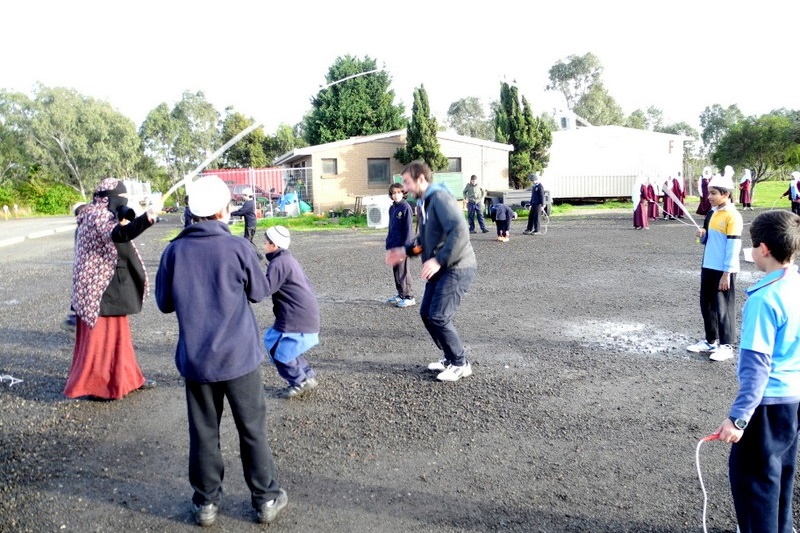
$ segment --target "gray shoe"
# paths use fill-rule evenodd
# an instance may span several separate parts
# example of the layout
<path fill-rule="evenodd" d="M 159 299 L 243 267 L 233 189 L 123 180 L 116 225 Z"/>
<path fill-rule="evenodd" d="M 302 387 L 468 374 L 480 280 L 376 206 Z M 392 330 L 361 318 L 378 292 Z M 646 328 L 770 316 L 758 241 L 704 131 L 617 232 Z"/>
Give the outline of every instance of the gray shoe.
<path fill-rule="evenodd" d="M 192 503 L 192 513 L 197 524 L 204 527 L 210 526 L 214 524 L 216 520 L 219 508 L 218 504 L 208 503 L 201 505 L 199 505 Z"/>
<path fill-rule="evenodd" d="M 284 389 L 280 392 L 280 396 L 285 399 L 291 399 L 300 397 L 317 388 L 318 384 L 317 380 L 314 378 L 308 378 L 298 385 L 293 385 Z"/>
<path fill-rule="evenodd" d="M 277 517 L 281 510 L 287 506 L 288 502 L 288 495 L 284 489 L 280 489 L 280 495 L 275 499 L 265 503 L 257 509 L 257 522 L 264 524 L 271 523 L 276 520 Z"/>

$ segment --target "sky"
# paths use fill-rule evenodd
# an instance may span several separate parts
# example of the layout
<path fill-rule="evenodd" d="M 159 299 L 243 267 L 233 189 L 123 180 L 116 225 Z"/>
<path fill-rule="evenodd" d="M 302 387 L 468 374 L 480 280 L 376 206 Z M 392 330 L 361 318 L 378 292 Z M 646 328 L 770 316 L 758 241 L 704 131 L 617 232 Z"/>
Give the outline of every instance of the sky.
<path fill-rule="evenodd" d="M 559 2 L 471 2 L 406 0 L 399 3 L 378 3 L 368 0 L 265 2 L 191 0 L 146 0 L 113 2 L 90 0 L 31 0 L 7 3 L 0 11 L 4 20 L 0 33 L 0 88 L 31 95 L 36 84 L 71 88 L 86 96 L 106 101 L 139 126 L 151 110 L 163 102 L 172 107 L 185 91 L 202 92 L 221 114 L 229 107 L 264 124 L 266 133 L 273 133 L 278 125 L 299 123 L 338 56 L 371 57 L 390 74 L 396 104 L 402 103 L 410 117 L 414 88 L 424 85 L 433 114 L 443 123 L 450 104 L 462 98 L 476 96 L 486 104 L 499 98 L 500 79 L 514 80 L 537 114 L 562 107 L 563 97 L 546 89 L 549 67 L 571 55 L 595 54 L 604 68 L 600 80 L 626 114 L 653 106 L 662 110 L 665 123 L 686 122 L 699 130 L 699 116 L 708 105 L 737 106 L 746 115 L 761 115 L 777 108 L 800 109 L 800 2 L 789 0 L 740 1 L 682 0 L 660 2 L 609 0 L 563 0 Z"/>

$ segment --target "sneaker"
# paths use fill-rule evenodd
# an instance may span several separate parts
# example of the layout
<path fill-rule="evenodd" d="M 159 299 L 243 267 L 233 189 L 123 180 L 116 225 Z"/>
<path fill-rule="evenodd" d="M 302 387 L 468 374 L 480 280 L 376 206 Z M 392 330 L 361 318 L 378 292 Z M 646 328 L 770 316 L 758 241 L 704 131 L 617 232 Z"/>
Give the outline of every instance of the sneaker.
<path fill-rule="evenodd" d="M 471 363 L 467 362 L 462 366 L 456 366 L 451 364 L 446 367 L 446 369 L 436 376 L 439 381 L 446 381 L 453 382 L 457 381 L 463 377 L 468 377 L 472 375 Z"/>
<path fill-rule="evenodd" d="M 440 372 L 445 370 L 448 364 L 447 359 L 443 358 L 438 361 L 430 363 L 427 368 L 428 370 Z"/>
<path fill-rule="evenodd" d="M 482 231 L 482 233 L 487 233 L 490 231 L 486 228 L 484 228 L 480 231 Z"/>
<path fill-rule="evenodd" d="M 413 298 L 406 298 L 402 299 L 395 304 L 397 306 L 395 307 L 404 308 L 412 306 L 416 304 L 416 300 L 412 297 Z"/>
<path fill-rule="evenodd" d="M 216 520 L 219 508 L 217 504 L 212 503 L 208 503 L 201 505 L 199 505 L 192 503 L 192 513 L 197 524 L 204 527 L 213 525 Z"/>
<path fill-rule="evenodd" d="M 531 235 L 534 233 L 530 230 L 525 230 L 521 233 L 524 235 Z"/>
<path fill-rule="evenodd" d="M 687 347 L 686 350 L 695 353 L 699 353 L 710 352 L 716 349 L 718 346 L 716 340 L 713 344 L 709 343 L 705 340 L 702 340 L 698 342 Z"/>
<path fill-rule="evenodd" d="M 530 234 L 533 235 L 538 235 L 539 233 L 539 231 L 537 230 L 535 231 L 534 231 Z"/>
<path fill-rule="evenodd" d="M 61 323 L 61 329 L 69 333 L 74 334 L 76 333 L 77 325 L 77 315 L 71 314 Z"/>
<path fill-rule="evenodd" d="M 280 391 L 279 396 L 285 399 L 291 399 L 300 397 L 317 388 L 318 384 L 317 380 L 314 378 L 308 378 L 298 385 L 291 385 Z"/>
<path fill-rule="evenodd" d="M 472 234 L 477 234 L 477 231 L 475 230 L 470 230 L 469 233 Z"/>
<path fill-rule="evenodd" d="M 401 295 L 396 295 L 386 300 L 386 303 L 390 304 L 395 305 L 400 301 L 403 299 Z"/>
<path fill-rule="evenodd" d="M 734 351 L 732 346 L 728 344 L 724 344 L 726 345 L 721 345 L 712 350 L 710 354 L 709 359 L 713 361 L 724 361 L 730 359 L 734 357 Z"/>
<path fill-rule="evenodd" d="M 284 489 L 280 489 L 280 493 L 278 497 L 263 504 L 257 510 L 257 521 L 262 524 L 266 524 L 275 521 L 280 511 L 286 507 L 288 503 L 288 495 Z"/>
<path fill-rule="evenodd" d="M 502 242 L 504 241 L 504 238 L 502 236 L 498 236 L 497 239 L 497 241 Z"/>

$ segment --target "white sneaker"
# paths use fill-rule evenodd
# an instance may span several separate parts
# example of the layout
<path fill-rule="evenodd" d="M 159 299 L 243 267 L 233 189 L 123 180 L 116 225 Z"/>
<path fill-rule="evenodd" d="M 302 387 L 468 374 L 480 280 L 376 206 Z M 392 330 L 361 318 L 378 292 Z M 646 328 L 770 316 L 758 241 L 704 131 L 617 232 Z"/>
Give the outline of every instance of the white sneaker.
<path fill-rule="evenodd" d="M 438 361 L 430 363 L 427 368 L 428 370 L 440 372 L 445 370 L 448 363 L 446 359 L 444 357 Z"/>
<path fill-rule="evenodd" d="M 730 359 L 734 357 L 734 351 L 732 346 L 728 344 L 724 344 L 726 345 L 721 345 L 712 350 L 709 359 L 713 361 L 724 361 Z"/>
<path fill-rule="evenodd" d="M 453 382 L 457 381 L 463 377 L 468 377 L 472 375 L 471 363 L 467 362 L 462 366 L 456 366 L 451 364 L 446 367 L 444 371 L 437 375 L 437 379 L 440 381 L 446 381 Z"/>
<path fill-rule="evenodd" d="M 403 298 L 401 299 L 395 303 L 396 307 L 403 308 L 409 307 L 414 305 L 416 304 L 416 300 L 412 297 L 413 298 Z"/>
<path fill-rule="evenodd" d="M 386 300 L 386 303 L 395 305 L 400 301 L 403 299 L 400 295 L 396 295 Z"/>
<path fill-rule="evenodd" d="M 706 340 L 702 340 L 698 342 L 687 347 L 686 350 L 695 353 L 711 352 L 719 346 L 716 340 L 713 344 L 707 342 Z"/>

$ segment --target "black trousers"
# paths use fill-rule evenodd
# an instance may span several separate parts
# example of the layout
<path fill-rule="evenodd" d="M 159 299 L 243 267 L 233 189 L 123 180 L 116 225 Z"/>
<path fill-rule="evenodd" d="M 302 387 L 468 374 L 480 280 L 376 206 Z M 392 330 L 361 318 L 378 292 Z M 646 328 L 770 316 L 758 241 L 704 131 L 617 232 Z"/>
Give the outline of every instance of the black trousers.
<path fill-rule="evenodd" d="M 539 223 L 540 213 L 542 208 L 541 204 L 530 205 L 530 208 L 526 230 L 527 232 L 534 231 L 539 232 Z"/>
<path fill-rule="evenodd" d="M 256 232 L 256 227 L 246 227 L 243 235 L 246 239 L 250 241 L 251 244 L 255 250 L 257 255 L 260 260 L 264 258 L 263 254 L 261 252 L 256 244 L 255 245 L 254 239 Z"/>
<path fill-rule="evenodd" d="M 223 400 L 227 398 L 239 437 L 239 446 L 244 477 L 251 494 L 251 503 L 256 509 L 268 501 L 278 498 L 280 487 L 275 477 L 275 469 L 266 431 L 266 405 L 259 367 L 251 373 L 232 380 L 212 383 L 203 383 L 186 380 L 185 384 L 190 438 L 189 463 L 189 479 L 194 492 L 191 500 L 198 505 L 209 503 L 220 504 L 222 497 L 222 484 L 224 476 L 224 463 L 220 447 L 220 423 L 224 409 Z"/>
<path fill-rule="evenodd" d="M 736 316 L 735 301 L 735 274 L 730 274 L 730 288 L 726 291 L 719 291 L 719 282 L 724 272 L 710 269 L 702 268 L 701 273 L 700 302 L 701 312 L 703 319 L 706 338 L 707 342 L 712 343 L 718 339 L 720 344 L 734 344 L 735 338 L 735 320 Z"/>

